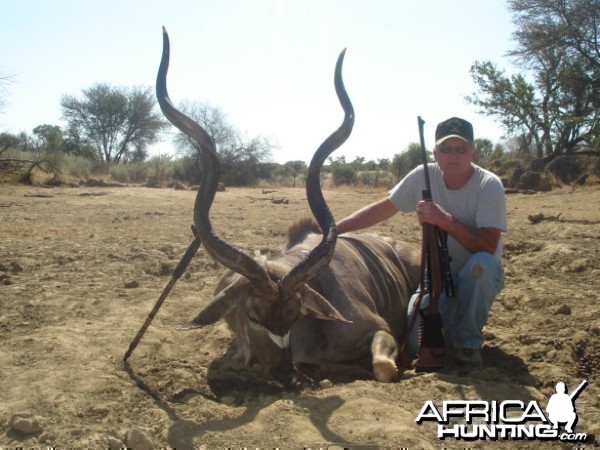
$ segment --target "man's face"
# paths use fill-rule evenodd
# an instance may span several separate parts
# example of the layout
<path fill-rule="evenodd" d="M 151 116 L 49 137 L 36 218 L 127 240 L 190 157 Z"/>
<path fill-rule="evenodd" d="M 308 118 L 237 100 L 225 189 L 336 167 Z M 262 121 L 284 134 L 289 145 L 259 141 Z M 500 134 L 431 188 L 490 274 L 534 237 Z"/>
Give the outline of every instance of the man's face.
<path fill-rule="evenodd" d="M 434 157 L 436 161 L 445 175 L 465 175 L 471 173 L 471 163 L 475 156 L 475 147 L 461 139 L 453 137 L 446 140 L 436 147 L 434 151 Z"/>

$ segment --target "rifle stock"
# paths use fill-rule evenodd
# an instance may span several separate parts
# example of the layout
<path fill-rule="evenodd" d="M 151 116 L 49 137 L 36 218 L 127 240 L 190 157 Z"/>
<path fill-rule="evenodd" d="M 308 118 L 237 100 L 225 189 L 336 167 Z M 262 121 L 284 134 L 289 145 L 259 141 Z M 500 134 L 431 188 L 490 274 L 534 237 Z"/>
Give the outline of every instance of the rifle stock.
<path fill-rule="evenodd" d="M 424 311 L 425 315 L 433 314 L 438 312 L 438 304 L 441 293 L 444 288 L 444 281 L 440 264 L 436 262 L 440 261 L 440 254 L 438 244 L 436 227 L 428 223 L 424 223 L 422 229 L 423 238 L 422 250 L 424 255 L 425 271 L 426 276 L 423 281 L 425 285 L 424 289 L 429 295 L 429 306 Z"/>

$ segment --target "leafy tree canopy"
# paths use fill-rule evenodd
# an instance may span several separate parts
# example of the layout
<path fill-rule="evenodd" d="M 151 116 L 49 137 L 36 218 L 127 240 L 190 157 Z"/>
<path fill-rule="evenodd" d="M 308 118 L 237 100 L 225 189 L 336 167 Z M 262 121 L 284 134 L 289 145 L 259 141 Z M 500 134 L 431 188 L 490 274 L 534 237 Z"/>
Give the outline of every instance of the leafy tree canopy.
<path fill-rule="evenodd" d="M 122 158 L 127 157 L 130 153 L 143 151 L 149 145 L 157 141 L 160 133 L 167 125 L 160 112 L 154 111 L 155 101 L 153 91 L 149 88 L 125 88 L 113 87 L 107 84 L 100 83 L 82 91 L 83 97 L 79 98 L 67 95 L 62 98 L 61 103 L 63 118 L 68 122 L 71 132 L 91 143 L 95 150 L 99 159 L 108 165 L 118 163 Z"/>
<path fill-rule="evenodd" d="M 410 143 L 407 147 L 405 151 L 395 156 L 391 164 L 393 172 L 398 181 L 401 179 L 417 166 L 423 163 L 423 159 L 421 147 L 419 143 Z"/>
<path fill-rule="evenodd" d="M 230 124 L 225 114 L 220 108 L 212 106 L 206 103 L 185 101 L 180 104 L 179 109 L 202 126 L 212 138 L 216 146 L 220 161 L 222 174 L 221 179 L 227 185 L 252 185 L 258 180 L 260 165 L 269 162 L 274 145 L 267 139 L 261 136 L 249 138 L 244 136 L 237 128 Z M 198 155 L 197 144 L 185 134 L 178 132 L 175 138 L 175 143 L 178 149 L 188 155 Z"/>
<path fill-rule="evenodd" d="M 562 154 L 583 153 L 593 153 L 599 149 L 600 123 L 600 50 L 598 40 L 600 29 L 600 3 L 596 0 L 510 0 L 509 4 L 517 30 L 514 34 L 518 46 L 509 53 L 525 71 L 508 77 L 490 61 L 475 62 L 471 69 L 471 74 L 479 90 L 466 100 L 482 108 L 481 113 L 497 118 L 510 136 L 520 136 L 522 144 L 521 153 L 533 151 L 535 156 L 548 162 Z"/>

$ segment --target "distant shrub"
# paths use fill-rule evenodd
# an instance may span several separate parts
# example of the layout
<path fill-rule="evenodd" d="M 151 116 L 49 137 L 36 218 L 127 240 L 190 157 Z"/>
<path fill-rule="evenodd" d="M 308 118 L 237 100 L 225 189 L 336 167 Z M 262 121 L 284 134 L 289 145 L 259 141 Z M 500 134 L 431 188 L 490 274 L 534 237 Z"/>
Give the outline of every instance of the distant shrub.
<path fill-rule="evenodd" d="M 16 177 L 18 182 L 24 184 L 29 184 L 27 185 L 33 184 L 33 172 L 27 169 L 21 169 L 17 172 Z"/>
<path fill-rule="evenodd" d="M 113 180 L 123 183 L 137 183 L 145 181 L 148 177 L 148 167 L 146 163 L 142 162 L 133 162 L 131 163 L 121 163 L 111 166 L 109 170 L 109 174 Z"/>
<path fill-rule="evenodd" d="M 153 177 L 159 181 L 159 183 L 163 183 L 174 176 L 174 163 L 170 155 L 158 155 L 151 158 L 147 163 L 149 175 Z"/>
<path fill-rule="evenodd" d="M 91 159 L 79 156 L 68 156 L 63 158 L 61 171 L 67 175 L 79 179 L 85 179 L 89 178 L 94 171 L 94 163 Z"/>
<path fill-rule="evenodd" d="M 393 174 L 390 172 L 373 170 L 375 171 L 363 171 L 358 173 L 357 179 L 357 183 L 360 185 L 366 186 L 374 188 L 391 188 L 394 184 Z"/>
<path fill-rule="evenodd" d="M 357 171 L 352 165 L 348 164 L 336 164 L 331 167 L 332 173 L 332 177 L 333 183 L 336 187 L 343 184 L 350 185 L 354 185 L 357 180 Z"/>
<path fill-rule="evenodd" d="M 504 177 L 511 178 L 515 170 L 525 170 L 527 166 L 524 161 L 513 156 L 509 154 L 500 154 L 483 165 L 483 167 L 493 172 L 500 177 Z"/>
<path fill-rule="evenodd" d="M 192 156 L 184 156 L 172 162 L 173 168 L 173 178 L 178 181 L 195 185 L 199 184 L 201 176 L 200 163 L 198 155 Z"/>

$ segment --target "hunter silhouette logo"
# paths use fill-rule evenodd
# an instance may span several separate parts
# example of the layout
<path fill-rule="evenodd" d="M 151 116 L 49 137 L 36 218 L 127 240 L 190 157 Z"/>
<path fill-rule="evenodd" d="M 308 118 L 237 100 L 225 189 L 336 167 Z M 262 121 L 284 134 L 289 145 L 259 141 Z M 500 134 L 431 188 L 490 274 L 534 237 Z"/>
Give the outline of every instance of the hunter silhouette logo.
<path fill-rule="evenodd" d="M 546 408 L 550 422 L 553 424 L 553 429 L 559 429 L 559 423 L 566 423 L 565 430 L 568 433 L 572 434 L 573 430 L 578 418 L 576 413 L 575 400 L 587 384 L 587 380 L 583 380 L 577 388 L 571 394 L 567 394 L 566 384 L 562 382 L 556 383 L 556 393 L 551 396 Z"/>
<path fill-rule="evenodd" d="M 551 395 L 546 406 L 546 415 L 538 403 L 534 400 L 527 402 L 520 400 L 490 401 L 480 400 L 454 400 L 444 401 L 437 408 L 433 401 L 426 401 L 416 419 L 417 424 L 427 421 L 437 422 L 437 435 L 439 439 L 454 438 L 460 440 L 474 440 L 479 439 L 502 440 L 535 440 L 586 441 L 587 434 L 573 432 L 578 419 L 575 404 L 576 399 L 587 385 L 587 380 L 583 380 L 569 395 L 567 391 L 567 387 L 563 381 L 556 384 L 556 393 Z M 561 433 L 561 423 L 565 427 Z"/>

